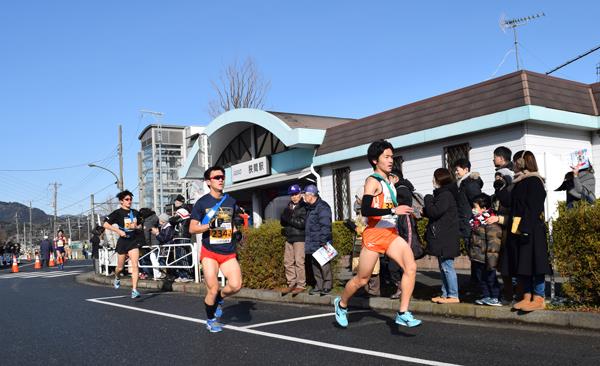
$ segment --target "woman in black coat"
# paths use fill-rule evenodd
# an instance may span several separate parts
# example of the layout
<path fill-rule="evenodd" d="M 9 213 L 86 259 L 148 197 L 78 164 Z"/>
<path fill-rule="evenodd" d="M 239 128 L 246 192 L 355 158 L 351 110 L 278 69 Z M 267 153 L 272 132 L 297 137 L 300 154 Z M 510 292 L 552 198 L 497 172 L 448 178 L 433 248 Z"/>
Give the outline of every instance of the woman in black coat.
<path fill-rule="evenodd" d="M 459 303 L 457 274 L 454 268 L 454 258 L 460 255 L 457 201 L 458 191 L 451 174 L 447 169 L 441 168 L 434 171 L 434 194 L 425 196 L 424 214 L 429 220 L 425 236 L 427 243 L 427 250 L 429 254 L 437 257 L 440 269 L 440 273 L 442 280 L 442 296 L 430 299 L 435 303 Z"/>
<path fill-rule="evenodd" d="M 508 227 L 509 232 L 505 249 L 502 258 L 502 273 L 508 275 L 517 277 L 519 285 L 524 293 L 523 299 L 514 305 L 515 310 L 530 311 L 544 309 L 545 283 L 545 275 L 552 272 L 549 260 L 546 227 L 543 217 L 546 192 L 543 178 L 539 175 L 537 163 L 534 155 L 529 151 L 519 151 L 514 155 L 515 171 L 514 185 L 511 195 L 511 206 L 510 219 Z"/>

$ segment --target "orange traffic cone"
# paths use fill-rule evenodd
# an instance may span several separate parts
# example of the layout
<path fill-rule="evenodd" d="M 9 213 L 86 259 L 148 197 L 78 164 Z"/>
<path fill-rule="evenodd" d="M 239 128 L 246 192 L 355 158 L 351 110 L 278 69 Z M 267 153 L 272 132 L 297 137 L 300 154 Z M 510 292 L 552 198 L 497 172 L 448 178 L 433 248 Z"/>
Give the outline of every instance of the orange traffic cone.
<path fill-rule="evenodd" d="M 49 267 L 54 267 L 55 265 L 54 256 L 51 252 L 50 256 L 49 265 L 48 263 Z"/>
<path fill-rule="evenodd" d="M 39 256 L 37 253 L 35 259 L 34 269 L 40 269 L 42 268 Z"/>
<path fill-rule="evenodd" d="M 17 260 L 16 256 L 13 256 L 13 260 L 11 272 L 14 273 L 18 273 L 19 271 Z"/>

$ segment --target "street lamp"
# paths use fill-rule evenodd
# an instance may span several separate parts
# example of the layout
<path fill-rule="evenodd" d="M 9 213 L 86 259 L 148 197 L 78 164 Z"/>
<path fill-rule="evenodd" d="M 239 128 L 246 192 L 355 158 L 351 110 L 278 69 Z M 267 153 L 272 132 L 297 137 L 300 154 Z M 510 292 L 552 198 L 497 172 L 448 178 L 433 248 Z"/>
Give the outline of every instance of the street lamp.
<path fill-rule="evenodd" d="M 123 185 L 123 183 L 114 172 L 104 167 L 96 165 L 96 164 L 91 163 L 87 165 L 90 167 L 93 167 L 101 169 L 107 171 L 112 174 L 115 178 L 116 180 L 115 184 L 116 184 L 120 192 L 124 190 Z"/>

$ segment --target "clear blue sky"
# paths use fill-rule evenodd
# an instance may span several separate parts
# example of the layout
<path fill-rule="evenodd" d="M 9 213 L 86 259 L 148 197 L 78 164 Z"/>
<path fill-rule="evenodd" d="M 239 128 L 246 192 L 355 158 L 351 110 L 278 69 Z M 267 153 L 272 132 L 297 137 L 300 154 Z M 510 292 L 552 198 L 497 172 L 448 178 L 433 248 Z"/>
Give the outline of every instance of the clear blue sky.
<path fill-rule="evenodd" d="M 118 125 L 123 124 L 125 153 L 125 187 L 134 188 L 137 183 L 136 153 L 140 147 L 137 137 L 141 129 L 154 120 L 138 116 L 141 108 L 164 112 L 164 123 L 203 125 L 208 123 L 207 103 L 214 95 L 209 81 L 217 79 L 222 68 L 236 59 L 252 56 L 272 85 L 268 98 L 268 109 L 283 111 L 359 118 L 465 86 L 490 78 L 512 45 L 512 33 L 503 33 L 497 24 L 502 12 L 509 18 L 525 16 L 543 11 L 547 15 L 519 29 L 524 67 L 541 73 L 600 44 L 598 21 L 600 2 L 594 1 L 315 1 L 149 1 L 7 0 L 0 2 L 0 114 L 2 130 L 0 169 L 38 169 L 77 165 L 110 157 L 100 163 L 117 172 L 116 146 Z M 0 172 L 0 201 L 29 202 L 50 214 L 51 192 L 49 183 L 59 181 L 59 214 L 75 214 L 89 208 L 89 194 L 110 187 L 97 194 L 97 201 L 115 193 L 111 174 L 83 166 L 56 171 L 32 172 Z M 562 70 L 554 75 L 587 83 L 596 81 L 595 67 L 600 60 L 600 51 Z M 515 71 L 514 54 L 510 54 L 496 75 Z"/>

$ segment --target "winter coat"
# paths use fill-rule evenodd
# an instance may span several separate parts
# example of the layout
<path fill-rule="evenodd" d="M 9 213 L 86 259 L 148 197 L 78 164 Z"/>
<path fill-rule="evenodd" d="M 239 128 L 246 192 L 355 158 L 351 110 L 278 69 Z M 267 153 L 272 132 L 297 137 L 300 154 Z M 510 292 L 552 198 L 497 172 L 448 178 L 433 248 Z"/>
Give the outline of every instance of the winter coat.
<path fill-rule="evenodd" d="M 572 189 L 568 190 L 566 194 L 573 196 L 577 200 L 582 200 L 586 201 L 590 203 L 594 203 L 595 199 L 595 177 L 593 173 L 587 170 L 583 170 L 579 172 L 579 175 L 573 178 L 573 185 Z"/>
<path fill-rule="evenodd" d="M 174 230 L 173 226 L 169 223 L 166 223 L 161 227 L 159 232 L 156 236 L 157 241 L 161 244 L 167 244 L 171 242 L 174 236 Z"/>
<path fill-rule="evenodd" d="M 90 241 L 92 245 L 92 258 L 94 259 L 98 259 L 99 257 L 100 241 L 101 243 L 100 237 L 97 235 L 93 235 Z"/>
<path fill-rule="evenodd" d="M 498 268 L 499 254 L 502 244 L 502 235 L 503 235 L 501 226 L 497 224 L 483 224 L 472 231 L 470 251 L 469 254 L 471 261 L 482 263 L 487 265 L 487 269 L 492 270 Z"/>
<path fill-rule="evenodd" d="M 52 250 L 52 244 L 49 239 L 45 239 L 40 242 L 40 257 L 43 259 L 48 259 Z"/>
<path fill-rule="evenodd" d="M 483 187 L 483 183 L 478 172 L 471 172 L 471 173 L 457 182 L 458 188 L 457 204 L 459 223 L 460 236 L 464 238 L 469 238 L 471 234 L 471 229 L 469 223 L 472 212 L 472 204 L 475 197 L 481 194 L 481 188 Z"/>
<path fill-rule="evenodd" d="M 305 222 L 305 252 L 308 254 L 312 254 L 324 244 L 332 241 L 332 214 L 330 206 L 319 197 L 313 205 L 307 205 L 307 214 Z"/>
<path fill-rule="evenodd" d="M 543 217 L 546 193 L 543 181 L 539 174 L 526 172 L 520 175 L 515 176 L 514 187 L 511 193 L 511 214 L 508 224 L 509 232 L 506 244 L 503 249 L 501 261 L 501 273 L 506 276 L 515 276 L 520 275 L 529 276 L 539 274 L 551 274 L 551 269 L 549 260 L 546 228 Z"/>
<path fill-rule="evenodd" d="M 280 222 L 283 228 L 283 235 L 285 236 L 288 243 L 300 242 L 304 242 L 305 238 L 305 231 L 307 211 L 306 204 L 302 199 L 296 206 L 291 201 L 285 209 L 280 219 Z"/>
<path fill-rule="evenodd" d="M 159 220 L 157 215 L 155 213 L 145 219 L 144 220 L 143 225 L 143 229 L 145 241 L 147 245 L 159 245 L 159 241 L 157 240 L 156 236 L 151 233 L 151 229 L 154 227 L 158 227 Z"/>
<path fill-rule="evenodd" d="M 425 196 L 424 216 L 429 218 L 425 236 L 427 243 L 427 250 L 428 254 L 438 257 L 445 258 L 453 258 L 460 255 L 457 203 L 458 190 L 455 184 L 451 183 L 434 190 L 434 194 Z"/>

